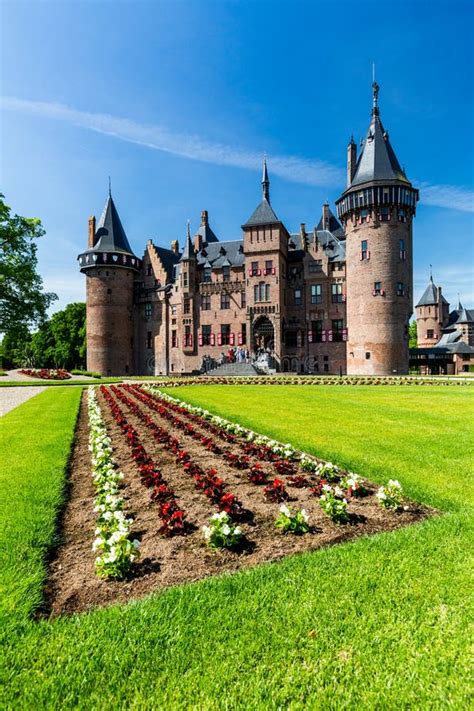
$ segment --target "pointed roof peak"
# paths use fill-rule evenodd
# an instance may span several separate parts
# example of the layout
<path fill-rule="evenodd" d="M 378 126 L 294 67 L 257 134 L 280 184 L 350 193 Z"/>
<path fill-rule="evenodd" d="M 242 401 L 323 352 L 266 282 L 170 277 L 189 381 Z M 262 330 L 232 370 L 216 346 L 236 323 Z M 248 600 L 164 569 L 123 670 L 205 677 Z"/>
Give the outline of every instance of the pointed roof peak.
<path fill-rule="evenodd" d="M 263 159 L 262 178 L 262 190 L 263 198 L 270 202 L 270 183 L 268 173 L 266 154 Z"/>
<path fill-rule="evenodd" d="M 112 251 L 126 252 L 133 255 L 133 253 L 121 222 L 111 194 L 109 184 L 109 193 L 102 213 L 97 226 L 94 243 L 94 251 Z"/>

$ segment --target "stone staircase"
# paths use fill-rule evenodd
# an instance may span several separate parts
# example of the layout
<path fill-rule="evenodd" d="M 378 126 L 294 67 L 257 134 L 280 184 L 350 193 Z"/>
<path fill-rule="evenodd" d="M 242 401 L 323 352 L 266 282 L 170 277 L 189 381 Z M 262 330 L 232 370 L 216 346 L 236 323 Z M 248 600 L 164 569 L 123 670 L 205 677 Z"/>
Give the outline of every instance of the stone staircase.
<path fill-rule="evenodd" d="M 215 368 L 205 373 L 205 375 L 212 376 L 255 376 L 259 374 L 258 370 L 250 363 L 226 363 Z"/>

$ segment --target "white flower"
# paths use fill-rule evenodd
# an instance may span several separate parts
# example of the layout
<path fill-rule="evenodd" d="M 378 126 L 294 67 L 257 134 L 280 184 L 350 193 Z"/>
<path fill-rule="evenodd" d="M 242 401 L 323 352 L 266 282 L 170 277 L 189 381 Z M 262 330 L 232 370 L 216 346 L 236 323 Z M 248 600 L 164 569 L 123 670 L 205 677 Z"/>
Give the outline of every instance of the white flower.
<path fill-rule="evenodd" d="M 229 524 L 224 524 L 222 528 L 222 532 L 225 536 L 229 536 L 231 533 L 231 528 L 227 525 Z"/>
<path fill-rule="evenodd" d="M 141 544 L 139 540 L 138 539 L 134 539 L 132 542 L 132 546 L 136 549 L 139 549 Z"/>
<path fill-rule="evenodd" d="M 334 492 L 335 496 L 343 498 L 343 491 L 337 484 L 334 488 Z"/>
<path fill-rule="evenodd" d="M 390 487 L 394 487 L 400 489 L 402 488 L 400 482 L 399 484 L 398 480 L 389 480 L 388 485 Z"/>
<path fill-rule="evenodd" d="M 301 512 L 301 514 L 305 522 L 308 523 L 309 519 L 309 516 L 305 510 L 306 509 L 302 509 Z"/>
<path fill-rule="evenodd" d="M 207 541 L 211 536 L 211 531 L 210 527 L 206 526 L 202 526 L 202 528 L 203 534 Z"/>
<path fill-rule="evenodd" d="M 240 526 L 236 526 L 234 529 L 234 535 L 237 536 L 241 535 L 241 528 Z"/>
<path fill-rule="evenodd" d="M 282 513 L 289 518 L 290 516 L 291 518 L 291 513 L 288 507 L 284 504 L 283 503 L 280 507 L 280 512 Z"/>

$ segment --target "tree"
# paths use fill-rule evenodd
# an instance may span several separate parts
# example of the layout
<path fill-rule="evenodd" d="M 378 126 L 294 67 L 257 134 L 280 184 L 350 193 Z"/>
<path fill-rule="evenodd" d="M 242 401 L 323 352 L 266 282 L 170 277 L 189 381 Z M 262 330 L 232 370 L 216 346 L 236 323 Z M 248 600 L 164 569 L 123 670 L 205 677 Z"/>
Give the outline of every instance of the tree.
<path fill-rule="evenodd" d="M 416 348 L 417 346 L 417 325 L 416 320 L 412 320 L 409 325 L 409 348 Z"/>
<path fill-rule="evenodd" d="M 56 294 L 44 292 L 42 278 L 37 272 L 37 246 L 34 242 L 46 234 L 38 218 L 27 218 L 11 214 L 11 208 L 4 203 L 4 196 L 0 193 L 0 333 L 14 337 L 42 324 L 46 318 L 47 310 L 52 302 L 58 298 Z"/>

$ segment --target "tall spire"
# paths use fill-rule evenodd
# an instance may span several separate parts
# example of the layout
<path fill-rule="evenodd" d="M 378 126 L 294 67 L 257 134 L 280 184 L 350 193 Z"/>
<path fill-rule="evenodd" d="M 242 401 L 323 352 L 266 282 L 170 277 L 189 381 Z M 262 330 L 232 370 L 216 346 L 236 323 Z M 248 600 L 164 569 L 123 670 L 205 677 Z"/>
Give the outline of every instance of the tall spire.
<path fill-rule="evenodd" d="M 374 78 L 373 84 L 372 82 L 373 98 L 373 102 L 372 115 L 374 116 L 378 116 L 379 114 L 378 101 L 378 96 L 380 88 Z"/>
<path fill-rule="evenodd" d="M 269 179 L 266 158 L 265 156 L 263 161 L 262 182 L 262 186 L 263 198 L 269 202 L 270 202 L 270 183 Z"/>
<path fill-rule="evenodd" d="M 190 222 L 191 221 L 187 220 L 187 232 L 183 252 L 180 261 L 184 261 L 194 259 L 195 256 L 195 252 L 191 237 L 190 226 Z"/>

